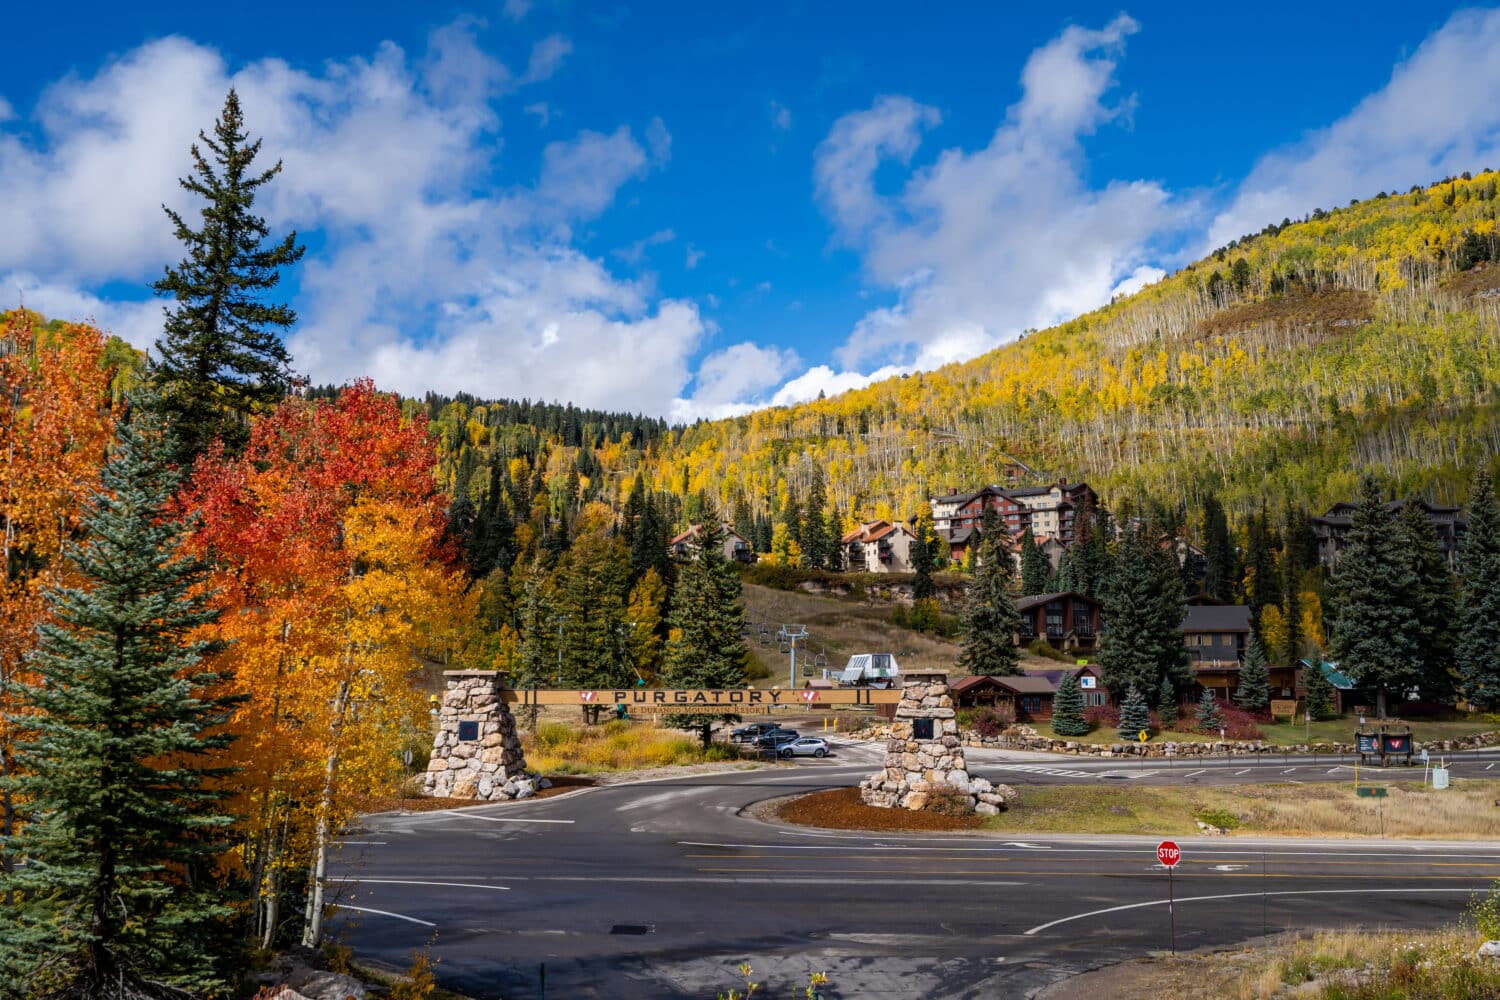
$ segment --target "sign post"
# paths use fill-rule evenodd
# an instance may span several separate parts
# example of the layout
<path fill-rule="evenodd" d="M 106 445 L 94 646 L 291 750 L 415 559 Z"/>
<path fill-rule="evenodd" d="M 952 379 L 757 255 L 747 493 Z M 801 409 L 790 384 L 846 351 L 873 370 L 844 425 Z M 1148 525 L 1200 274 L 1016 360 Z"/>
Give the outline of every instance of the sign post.
<path fill-rule="evenodd" d="M 1175 927 L 1174 896 L 1172 874 L 1175 867 L 1181 859 L 1181 851 L 1176 843 L 1169 840 L 1160 842 L 1156 850 L 1159 861 L 1167 869 L 1169 884 L 1169 914 L 1170 946 L 1171 954 L 1175 956 Z"/>

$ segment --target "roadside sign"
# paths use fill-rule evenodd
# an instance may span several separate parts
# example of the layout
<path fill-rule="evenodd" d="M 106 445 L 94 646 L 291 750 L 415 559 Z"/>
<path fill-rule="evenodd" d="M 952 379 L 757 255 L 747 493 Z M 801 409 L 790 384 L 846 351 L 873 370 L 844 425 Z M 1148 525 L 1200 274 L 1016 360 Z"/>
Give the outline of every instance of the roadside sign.
<path fill-rule="evenodd" d="M 579 694 L 580 701 L 586 704 L 595 702 L 597 699 L 597 692 L 589 690 L 587 691 L 580 691 Z"/>
<path fill-rule="evenodd" d="M 1138 732 L 1138 742 L 1144 743 L 1148 741 L 1149 737 L 1147 730 L 1143 729 Z"/>
<path fill-rule="evenodd" d="M 1364 797 L 1383 798 L 1388 796 L 1386 787 L 1372 786 L 1357 788 L 1357 796 Z"/>
<path fill-rule="evenodd" d="M 1177 865 L 1182 857 L 1178 845 L 1171 841 L 1162 841 L 1156 849 L 1157 856 L 1161 864 L 1169 868 Z"/>
<path fill-rule="evenodd" d="M 1426 748 L 1421 751 L 1420 759 L 1425 763 L 1429 761 L 1429 752 Z"/>
<path fill-rule="evenodd" d="M 402 755 L 402 760 L 404 765 L 409 767 L 411 765 L 413 758 L 413 751 L 409 748 L 403 750 Z"/>
<path fill-rule="evenodd" d="M 1160 863 L 1166 867 L 1168 876 L 1168 906 L 1171 954 L 1175 955 L 1175 916 L 1174 895 L 1172 874 L 1175 867 L 1181 859 L 1181 851 L 1176 843 L 1168 839 L 1159 843 L 1156 852 Z"/>
<path fill-rule="evenodd" d="M 810 689 L 799 692 L 799 696 L 802 701 L 806 703 L 811 703 L 817 701 L 818 697 L 818 691 L 813 689 Z"/>

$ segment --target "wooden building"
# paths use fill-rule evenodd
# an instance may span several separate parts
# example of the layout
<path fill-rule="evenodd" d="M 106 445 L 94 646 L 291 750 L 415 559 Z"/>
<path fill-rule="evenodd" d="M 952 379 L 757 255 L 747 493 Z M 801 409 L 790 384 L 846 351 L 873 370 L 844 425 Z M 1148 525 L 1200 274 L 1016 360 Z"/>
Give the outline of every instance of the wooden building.
<path fill-rule="evenodd" d="M 1037 638 L 1042 638 L 1055 649 L 1067 651 L 1087 651 L 1095 648 L 1102 622 L 1102 607 L 1099 601 L 1075 592 L 1061 592 L 1020 598 L 1014 603 L 1023 620 L 1018 638 L 1020 645 L 1028 645 Z"/>

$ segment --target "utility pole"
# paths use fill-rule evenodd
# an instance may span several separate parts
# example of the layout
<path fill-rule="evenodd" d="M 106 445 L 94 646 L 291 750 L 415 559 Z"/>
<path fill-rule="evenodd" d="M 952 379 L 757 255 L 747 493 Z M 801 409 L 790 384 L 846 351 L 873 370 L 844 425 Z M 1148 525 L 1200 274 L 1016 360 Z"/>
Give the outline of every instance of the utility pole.
<path fill-rule="evenodd" d="M 793 691 L 796 687 L 796 652 L 798 639 L 806 639 L 808 632 L 804 625 L 787 625 L 783 624 L 779 633 L 779 638 L 789 643 L 790 660 L 788 689 Z"/>

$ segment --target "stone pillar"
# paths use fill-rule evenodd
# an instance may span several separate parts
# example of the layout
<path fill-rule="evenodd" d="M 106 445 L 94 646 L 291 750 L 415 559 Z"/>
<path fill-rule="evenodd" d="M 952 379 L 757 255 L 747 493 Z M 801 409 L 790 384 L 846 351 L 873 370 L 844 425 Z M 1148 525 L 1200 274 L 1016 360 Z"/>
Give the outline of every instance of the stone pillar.
<path fill-rule="evenodd" d="M 527 771 L 513 716 L 500 696 L 506 676 L 495 671 L 461 670 L 444 672 L 446 684 L 430 761 L 424 779 L 424 791 L 431 796 L 488 800 L 517 799 L 532 796 L 538 787 L 537 777 Z"/>
<path fill-rule="evenodd" d="M 993 815 L 1005 807 L 1006 800 L 1014 794 L 1004 786 L 993 786 L 985 779 L 971 778 L 967 770 L 958 723 L 945 672 L 910 672 L 903 674 L 904 689 L 887 744 L 885 768 L 861 783 L 861 799 L 868 805 L 887 808 L 899 807 L 916 810 L 926 807 L 933 792 L 949 788 L 966 800 L 968 810 Z"/>

